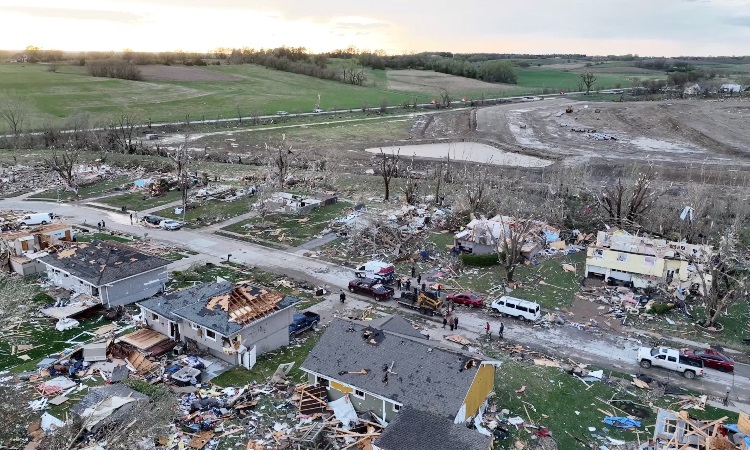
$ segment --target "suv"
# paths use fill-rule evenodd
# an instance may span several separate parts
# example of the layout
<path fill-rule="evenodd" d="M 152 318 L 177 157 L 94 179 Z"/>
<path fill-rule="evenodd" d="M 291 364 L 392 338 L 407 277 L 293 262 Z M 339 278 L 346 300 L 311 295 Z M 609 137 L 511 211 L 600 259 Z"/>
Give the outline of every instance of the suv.
<path fill-rule="evenodd" d="M 309 329 L 313 329 L 317 326 L 320 321 L 320 315 L 308 311 L 300 313 L 295 313 L 293 317 L 293 323 L 289 325 L 289 332 L 290 336 L 294 336 L 305 331 Z"/>

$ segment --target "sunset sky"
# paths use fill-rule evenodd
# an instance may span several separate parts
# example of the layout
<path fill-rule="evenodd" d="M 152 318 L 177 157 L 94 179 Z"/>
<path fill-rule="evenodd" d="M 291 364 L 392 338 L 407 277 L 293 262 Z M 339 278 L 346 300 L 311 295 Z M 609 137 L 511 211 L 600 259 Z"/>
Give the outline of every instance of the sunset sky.
<path fill-rule="evenodd" d="M 462 1 L 430 0 L 265 0 L 0 0 L 0 49 L 22 49 L 31 44 L 46 49 L 79 50 L 121 50 L 128 48 L 143 51 L 207 51 L 220 47 L 250 47 L 303 46 L 314 52 L 354 46 L 361 49 L 383 49 L 389 53 L 416 52 L 428 50 L 462 52 L 626 54 L 677 56 L 682 55 L 740 55 L 750 53 L 750 0 L 466 0 Z"/>

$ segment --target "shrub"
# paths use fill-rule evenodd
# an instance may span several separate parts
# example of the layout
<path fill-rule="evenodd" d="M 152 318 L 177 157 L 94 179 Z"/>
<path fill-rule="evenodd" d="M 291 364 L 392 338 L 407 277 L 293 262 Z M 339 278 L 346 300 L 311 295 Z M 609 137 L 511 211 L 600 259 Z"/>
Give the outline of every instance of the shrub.
<path fill-rule="evenodd" d="M 490 267 L 499 264 L 499 255 L 495 253 L 491 254 L 478 254 L 469 253 L 465 254 L 462 254 L 461 257 L 462 262 L 467 266 L 482 267 Z"/>
<path fill-rule="evenodd" d="M 674 306 L 673 304 L 669 303 L 656 303 L 652 304 L 648 311 L 649 313 L 654 314 L 665 314 L 672 310 Z"/>

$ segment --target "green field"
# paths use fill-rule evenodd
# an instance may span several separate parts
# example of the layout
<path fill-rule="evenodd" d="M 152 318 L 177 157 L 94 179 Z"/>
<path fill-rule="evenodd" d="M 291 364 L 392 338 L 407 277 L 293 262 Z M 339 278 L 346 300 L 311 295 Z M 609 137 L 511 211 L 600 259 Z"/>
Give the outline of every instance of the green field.
<path fill-rule="evenodd" d="M 169 191 L 158 197 L 152 197 L 145 191 L 143 192 L 136 192 L 105 198 L 99 202 L 105 204 L 118 208 L 125 207 L 130 211 L 141 211 L 181 200 L 181 195 L 180 191 Z"/>
<path fill-rule="evenodd" d="M 189 228 L 196 228 L 232 218 L 250 212 L 252 207 L 256 201 L 254 197 L 246 198 L 248 197 L 226 202 L 213 200 L 207 201 L 194 208 L 189 208 L 184 214 L 185 226 Z M 158 216 L 183 221 L 183 214 L 175 214 L 175 208 L 166 208 L 153 213 Z"/>
<path fill-rule="evenodd" d="M 385 70 L 368 70 L 368 82 L 362 87 L 269 69 L 254 65 L 231 65 L 185 68 L 203 74 L 235 77 L 235 80 L 197 81 L 132 81 L 91 77 L 80 66 L 62 65 L 57 73 L 49 72 L 44 64 L 0 64 L 0 93 L 15 93 L 28 97 L 30 113 L 25 125 L 25 129 L 41 129 L 47 122 L 64 127 L 66 118 L 84 112 L 92 115 L 92 122 L 99 124 L 124 110 L 134 111 L 142 122 L 193 121 L 221 118 L 236 118 L 239 111 L 245 117 L 255 113 L 272 114 L 281 109 L 290 113 L 309 112 L 315 107 L 319 95 L 323 109 L 376 107 L 385 99 L 390 106 L 412 101 L 414 93 L 388 90 Z M 577 88 L 578 71 L 533 66 L 519 71 L 519 83 L 509 91 L 498 85 L 498 92 L 508 91 L 505 95 L 515 94 L 526 91 L 531 93 L 545 89 L 558 90 L 571 90 Z M 633 79 L 663 76 L 656 72 L 652 74 L 624 73 L 599 73 L 596 88 L 631 86 Z M 429 102 L 436 94 L 417 93 L 418 102 Z M 157 70 L 164 72 L 162 78 L 169 80 L 171 66 L 157 66 Z M 454 97 L 471 96 L 472 92 L 453 92 Z"/>

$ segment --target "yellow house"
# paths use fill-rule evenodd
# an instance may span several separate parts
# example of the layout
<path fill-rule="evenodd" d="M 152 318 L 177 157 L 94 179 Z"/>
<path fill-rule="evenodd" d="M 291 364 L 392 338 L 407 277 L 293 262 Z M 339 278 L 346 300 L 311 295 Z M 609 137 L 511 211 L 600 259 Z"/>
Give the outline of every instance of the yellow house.
<path fill-rule="evenodd" d="M 597 243 L 588 248 L 586 261 L 585 276 L 603 277 L 604 281 L 611 278 L 623 282 L 631 282 L 634 287 L 644 288 L 662 283 L 685 289 L 697 284 L 700 289 L 701 283 L 698 273 L 713 254 L 713 248 L 708 245 L 697 245 L 632 235 L 620 230 L 610 232 L 600 231 L 597 235 Z M 705 274 L 707 284 L 710 285 L 711 275 Z"/>
<path fill-rule="evenodd" d="M 345 396 L 357 412 L 371 411 L 388 423 L 406 406 L 435 414 L 453 423 L 463 423 L 480 413 L 494 387 L 496 367 L 499 363 L 495 361 L 485 361 L 473 356 L 438 347 L 432 341 L 411 332 L 413 328 L 405 319 L 395 316 L 389 322 L 389 330 L 380 329 L 340 319 L 335 319 L 302 364 L 300 369 L 307 373 L 309 384 L 326 388 L 328 399 L 335 402 Z"/>

